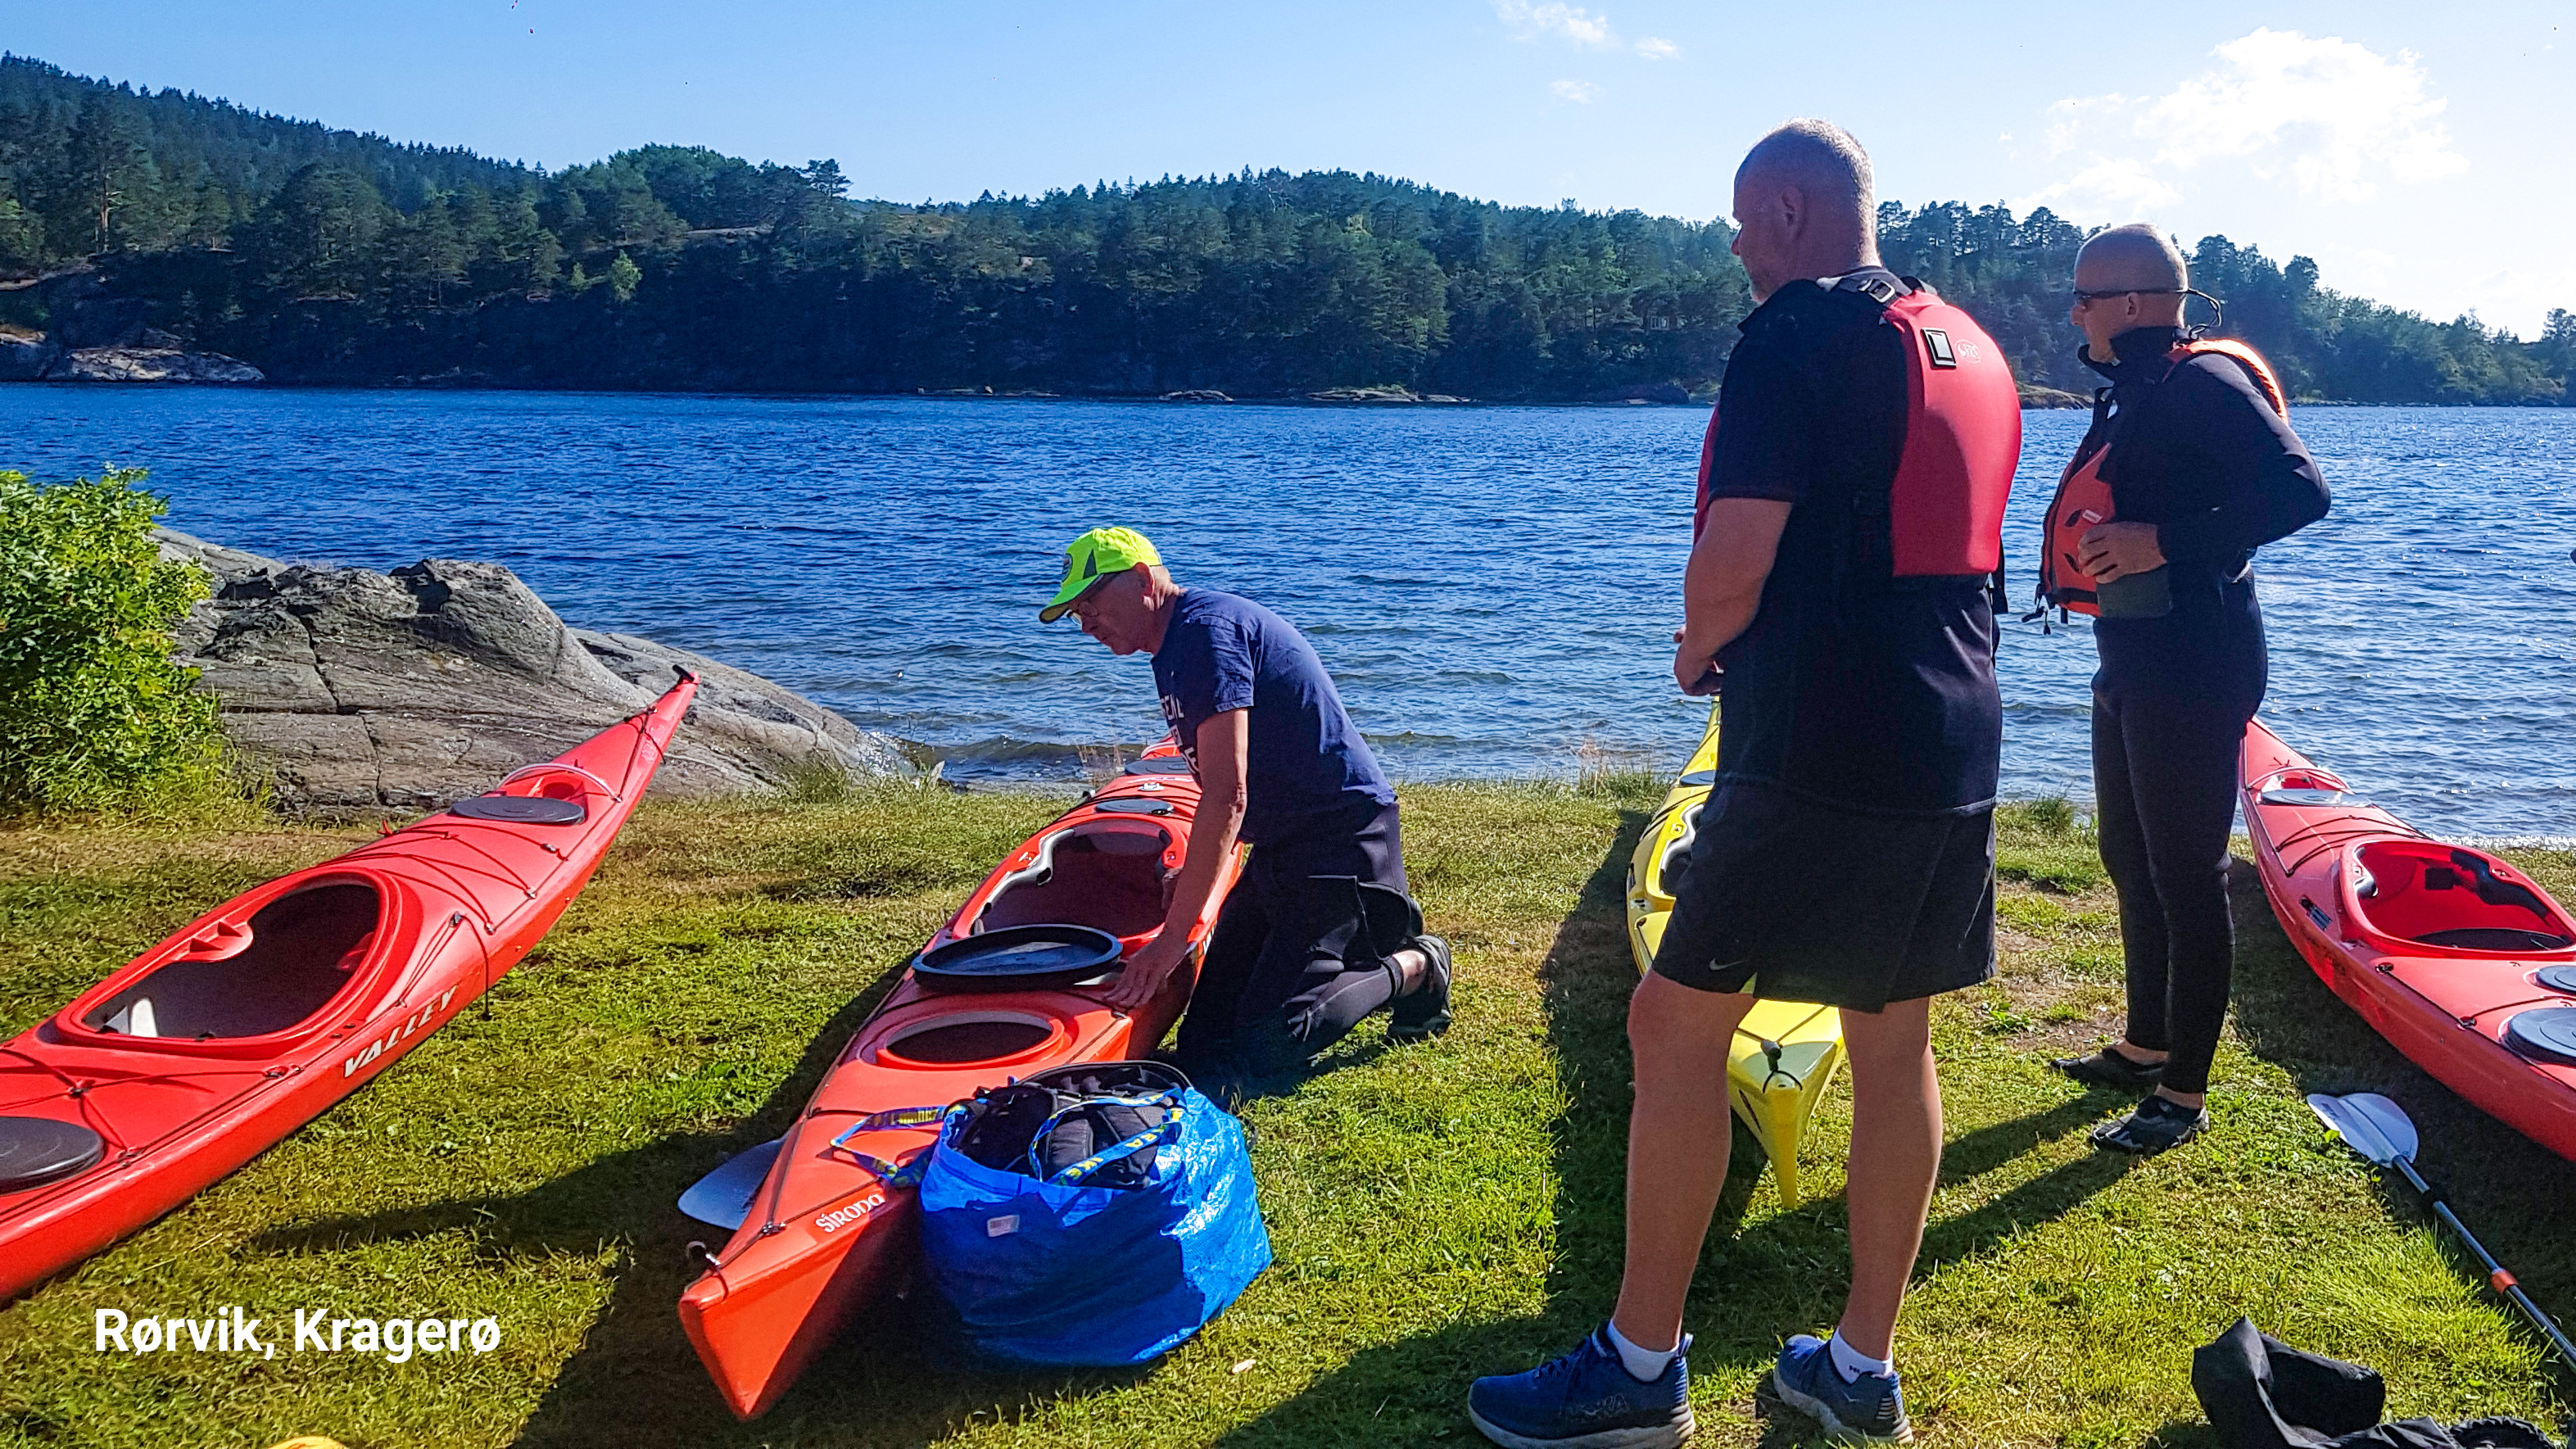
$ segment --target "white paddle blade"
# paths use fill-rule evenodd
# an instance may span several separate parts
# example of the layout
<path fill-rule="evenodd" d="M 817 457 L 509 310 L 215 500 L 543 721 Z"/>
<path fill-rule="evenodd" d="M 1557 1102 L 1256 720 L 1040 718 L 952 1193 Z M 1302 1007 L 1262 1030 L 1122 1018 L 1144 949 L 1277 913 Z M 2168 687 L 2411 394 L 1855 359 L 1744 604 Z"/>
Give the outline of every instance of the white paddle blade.
<path fill-rule="evenodd" d="M 759 1145 L 733 1157 L 688 1188 L 678 1200 L 679 1209 L 690 1218 L 730 1231 L 739 1229 L 783 1144 L 783 1139 Z"/>
<path fill-rule="evenodd" d="M 2359 1093 L 2342 1096 L 2309 1095 L 2306 1102 L 2322 1121 L 2356 1151 L 2377 1165 L 2390 1166 L 2400 1158 L 2413 1159 L 2420 1143 L 2412 1121 L 2395 1102 L 2379 1094 Z"/>

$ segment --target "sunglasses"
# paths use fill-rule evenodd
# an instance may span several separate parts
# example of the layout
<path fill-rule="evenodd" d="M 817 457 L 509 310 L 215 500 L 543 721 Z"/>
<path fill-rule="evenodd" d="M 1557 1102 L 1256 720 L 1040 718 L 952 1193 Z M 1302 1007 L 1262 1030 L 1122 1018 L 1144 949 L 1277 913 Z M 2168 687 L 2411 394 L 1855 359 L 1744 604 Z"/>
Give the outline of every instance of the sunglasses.
<path fill-rule="evenodd" d="M 2107 291 L 2072 290 L 2071 296 L 2077 305 L 2089 304 L 2094 301 L 2107 300 L 2130 296 L 2200 295 L 2190 289 L 2142 289 L 2133 288 Z"/>

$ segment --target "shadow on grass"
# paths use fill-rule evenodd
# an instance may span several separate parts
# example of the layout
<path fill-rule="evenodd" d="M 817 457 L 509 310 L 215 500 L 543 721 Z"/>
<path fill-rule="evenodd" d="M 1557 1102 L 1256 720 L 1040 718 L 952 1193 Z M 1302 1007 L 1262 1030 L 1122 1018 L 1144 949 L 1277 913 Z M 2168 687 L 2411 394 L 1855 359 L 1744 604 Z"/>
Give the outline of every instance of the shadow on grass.
<path fill-rule="evenodd" d="M 1636 978 L 1621 914 L 1625 867 L 1648 816 L 1633 810 L 1554 938 L 1541 976 L 1549 1039 L 1571 1102 L 1556 1131 L 1555 1244 L 1545 1307 L 1534 1317 L 1465 1324 L 1362 1352 L 1296 1397 L 1215 1441 L 1223 1449 L 1311 1449 L 1348 1443 L 1481 1442 L 1464 1418 L 1464 1392 L 1475 1375 L 1522 1370 L 1565 1350 L 1606 1318 L 1615 1300 L 1624 1245 L 1625 1135 L 1631 1088 L 1624 1018 Z M 1785 1336 L 1832 1323 L 1848 1285 L 1848 1248 L 1840 1199 L 1819 1201 L 1746 1224 L 1765 1163 L 1749 1132 L 1737 1123 L 1731 1171 L 1693 1289 L 1689 1319 L 1695 1371 L 1749 1370 L 1770 1364 Z M 1929 1227 L 1921 1269 L 1977 1254 L 2023 1228 L 2054 1218 L 2119 1179 L 2130 1160 L 2089 1155 Z M 2100 1102 L 2081 1099 L 1964 1134 L 1945 1149 L 1944 1181 L 1982 1176 L 2098 1119 Z M 1765 1424 L 1762 1449 L 1783 1449 L 1813 1434 L 1803 1419 L 1785 1414 Z"/>
<path fill-rule="evenodd" d="M 2420 1130 L 2419 1167 L 2447 1193 L 2456 1212 L 2554 1318 L 2576 1317 L 2576 1238 L 2566 1231 L 2566 1204 L 2576 1200 L 2576 1166 L 2550 1153 L 2457 1096 L 2381 1038 L 2315 975 L 2273 917 L 2256 866 L 2239 859 L 2230 870 L 2230 887 L 2237 937 L 2235 1000 L 2237 1035 L 2250 1051 L 2288 1072 L 2302 1093 L 2379 1092 L 2399 1102 Z M 2430 1215 L 2394 1172 L 2382 1175 L 2382 1195 L 2397 1216 L 2419 1220 Z M 2451 1262 L 2467 1281 L 2483 1284 L 2486 1272 L 2445 1233 L 2441 1235 Z M 2506 1310 L 2527 1340 L 2546 1357 L 2548 1345 L 2516 1315 Z"/>

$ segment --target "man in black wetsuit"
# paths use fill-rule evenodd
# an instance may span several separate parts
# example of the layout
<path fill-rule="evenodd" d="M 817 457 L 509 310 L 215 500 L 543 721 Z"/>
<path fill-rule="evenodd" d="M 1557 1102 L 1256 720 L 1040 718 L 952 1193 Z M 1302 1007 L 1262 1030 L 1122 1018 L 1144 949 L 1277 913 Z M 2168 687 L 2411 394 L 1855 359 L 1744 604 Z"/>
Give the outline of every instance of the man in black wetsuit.
<path fill-rule="evenodd" d="M 2317 466 L 2247 363 L 2217 351 L 2181 355 L 2188 269 L 2176 247 L 2153 228 L 2138 224 L 2099 233 L 2078 254 L 2072 320 L 2086 334 L 2081 360 L 2107 379 L 2076 465 L 2102 452 L 2099 474 L 2116 499 L 2110 519 L 2083 533 L 2075 555 L 2102 602 L 2094 633 L 2101 665 L 2093 684 L 2092 739 L 2101 854 L 2117 891 L 2126 964 L 2127 1014 L 2124 1040 L 2052 1065 L 2088 1084 L 2151 1092 L 2129 1116 L 2096 1129 L 2093 1142 L 2107 1149 L 2150 1155 L 2181 1144 L 2206 1127 L 2205 1091 L 2229 1000 L 2233 942 L 2226 882 L 2241 736 L 2267 690 L 2267 653 L 2251 567 L 2254 550 L 2325 516 L 2330 496 Z"/>
<path fill-rule="evenodd" d="M 1674 676 L 1696 694 L 1714 669 L 1724 677 L 1718 773 L 1667 931 L 1628 1012 L 1636 1090 L 1628 1130 L 1625 1270 L 1613 1318 L 1567 1355 L 1529 1372 L 1479 1379 L 1468 1394 L 1471 1421 L 1506 1449 L 1676 1449 L 1692 1436 L 1684 1305 L 1728 1166 L 1731 1129 L 1724 1085 L 1732 1034 L 1759 998 L 1839 1005 L 1854 1099 L 1847 1207 L 1853 1271 L 1848 1301 L 1832 1337 L 1792 1336 L 1768 1381 L 1771 1391 L 1838 1439 L 1893 1442 L 1910 1439 L 1891 1344 L 1941 1158 L 1941 1106 L 1929 1034 L 1930 998 L 1985 981 L 1994 964 L 1992 813 L 2001 745 L 2001 706 L 1993 670 L 1996 624 L 1985 576 L 2000 536 L 1987 534 L 1984 565 L 1926 574 L 1898 567 L 1896 483 L 1908 428 L 1912 344 L 1888 313 L 1916 288 L 1879 264 L 1870 163 L 1847 132 L 1803 119 L 1763 137 L 1735 176 L 1736 249 L 1759 302 L 1729 360 L 1702 465 L 1702 516 L 1685 574 Z M 1973 480 L 1989 511 L 1936 508 L 1956 535 L 1968 516 L 2000 518 L 2013 460 L 2002 456 Z M 2006 379 L 1976 421 L 2018 437 L 2019 409 Z M 1909 541 L 1923 508 L 1903 507 Z M 1947 350 L 1927 366 L 1960 365 Z"/>
<path fill-rule="evenodd" d="M 1147 1002 L 1186 960 L 1188 931 L 1208 910 L 1224 862 L 1242 841 L 1252 853 L 1210 933 L 1177 1047 L 1193 1074 L 1250 1085 L 1300 1069 L 1374 1010 L 1391 1009 L 1390 1039 L 1419 1041 L 1450 1026 L 1450 958 L 1446 941 L 1424 933 L 1406 890 L 1396 797 L 1308 641 L 1282 617 L 1240 595 L 1177 585 L 1150 541 L 1130 528 L 1089 530 L 1068 547 L 1065 578 L 1041 622 L 1069 614 L 1114 654 L 1149 653 L 1162 710 L 1202 787 L 1201 802 L 1161 933 L 1132 957 L 1106 999 L 1128 1011 Z"/>

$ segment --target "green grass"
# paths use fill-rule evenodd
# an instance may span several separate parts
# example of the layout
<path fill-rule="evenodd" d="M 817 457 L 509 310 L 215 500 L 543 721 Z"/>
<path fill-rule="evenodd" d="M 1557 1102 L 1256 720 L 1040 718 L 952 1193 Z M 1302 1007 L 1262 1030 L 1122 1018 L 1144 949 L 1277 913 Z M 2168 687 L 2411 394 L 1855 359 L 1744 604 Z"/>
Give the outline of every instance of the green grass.
<path fill-rule="evenodd" d="M 1602 1318 L 1616 1292 L 1628 1071 L 1621 1021 L 1632 974 L 1616 899 L 1626 855 L 1658 789 L 1607 770 L 1585 787 L 1408 787 L 1407 853 L 1432 920 L 1458 943 L 1460 1024 L 1439 1043 L 1392 1049 L 1367 1025 L 1300 1091 L 1247 1108 L 1277 1265 L 1202 1337 L 1144 1374 L 1000 1376 L 956 1372 L 932 1358 L 912 1311 L 897 1304 L 832 1351 L 768 1419 L 736 1427 L 710 1391 L 672 1315 L 694 1228 L 671 1208 L 679 1190 L 732 1152 L 774 1136 L 910 952 L 1000 852 L 1059 807 L 1037 798 L 868 789 L 642 811 L 593 885 L 529 962 L 370 1088 L 154 1226 L 0 1313 L 0 1444 L 255 1445 L 321 1432 L 353 1445 L 1355 1445 L 1479 1443 L 1459 1410 L 1467 1379 L 1552 1355 Z M 2293 957 L 2248 880 L 2240 906 L 2240 999 L 2213 1095 L 2219 1126 L 2202 1145 L 2141 1165 L 2092 1153 L 2082 1133 L 2124 1103 L 2046 1074 L 2040 1056 L 2089 1043 L 2117 1022 L 2120 957 L 2108 893 L 2079 821 L 2042 808 L 2005 819 L 2002 977 L 1937 1011 L 1951 1146 L 1899 1352 L 1917 1422 L 1940 1444 L 2210 1444 L 2188 1387 L 2189 1351 L 2244 1313 L 2291 1342 L 2382 1368 L 2393 1415 L 2559 1414 L 2537 1341 L 2487 1295 L 2463 1257 L 2308 1118 L 2305 1090 L 2386 1089 L 2412 1109 L 2462 1212 L 2546 1304 L 2576 1318 L 2576 1252 L 2563 1229 L 2576 1171 L 2452 1100 L 2361 1026 Z M 214 899 L 352 844 L 364 832 L 270 827 L 253 833 L 0 830 L 0 1028 L 14 1033 Z M 1839 1194 L 1848 1098 L 1837 1090 L 1804 1164 L 1815 1199 L 1783 1213 L 1746 1137 L 1690 1314 L 1705 1445 L 1785 1444 L 1790 1434 L 1753 1417 L 1753 1388 L 1781 1336 L 1829 1323 L 1846 1274 Z M 229 1303 L 279 1321 L 293 1309 L 500 1318 L 502 1347 L 480 1358 L 94 1356 L 93 1310 L 192 1315 Z M 2575 899 L 2576 871 L 2559 855 L 2521 859 Z"/>

